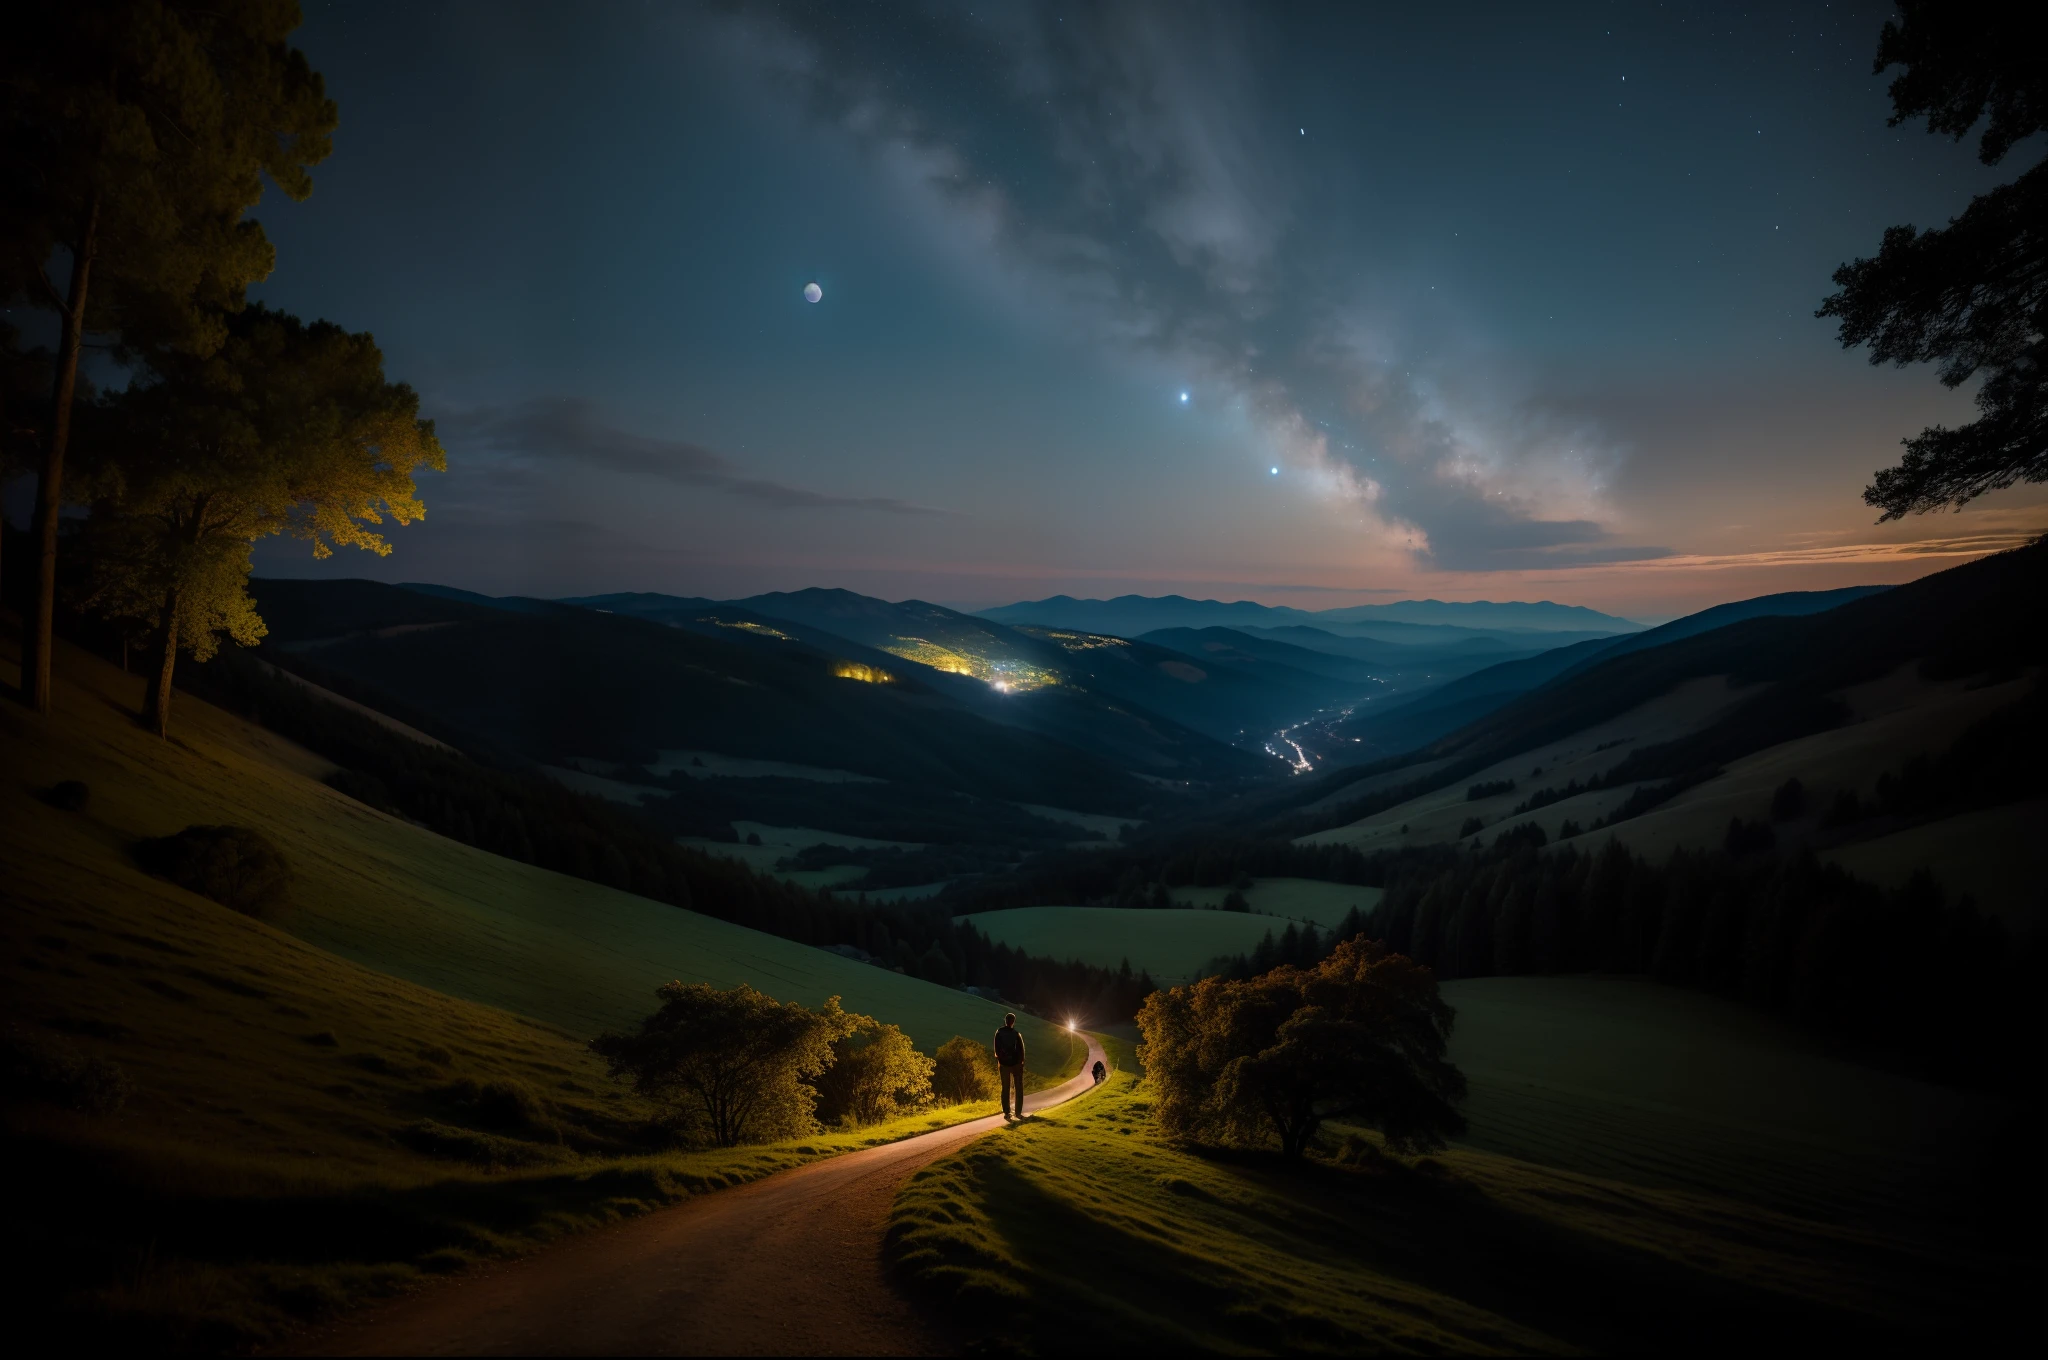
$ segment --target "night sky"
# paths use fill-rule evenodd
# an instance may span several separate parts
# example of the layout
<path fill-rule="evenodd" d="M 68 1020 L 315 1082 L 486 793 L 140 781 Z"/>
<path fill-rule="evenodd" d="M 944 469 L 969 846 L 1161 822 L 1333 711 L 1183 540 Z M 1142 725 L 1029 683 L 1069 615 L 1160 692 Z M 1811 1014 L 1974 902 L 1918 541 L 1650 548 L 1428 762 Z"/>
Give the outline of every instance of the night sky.
<path fill-rule="evenodd" d="M 1765 591 L 1908 579 L 2048 525 L 2043 489 L 1998 493 L 1967 512 L 1877 527 L 1859 492 L 1924 423 L 1970 419 L 1970 402 L 1923 370 L 1873 369 L 1812 315 L 1840 262 L 1872 252 L 1887 224 L 1937 224 L 2041 154 L 2025 145 L 1994 170 L 1917 125 L 1887 130 L 1886 81 L 1869 70 L 1886 5 L 1656 6 L 968 6 L 372 5 L 311 5 L 299 39 L 342 109 L 336 149 L 305 205 L 267 201 L 260 214 L 280 253 L 263 299 L 377 334 L 391 374 L 418 387 L 450 450 L 450 473 L 425 479 L 429 516 L 384 560 L 344 553 L 318 571 L 550 595 L 633 588 L 725 597 L 818 584 L 978 607 L 1045 594 L 1183 593 L 1318 607 L 1401 597 L 1559 599 L 1652 620 Z M 302 543 L 262 547 L 260 571 L 312 573 Z"/>

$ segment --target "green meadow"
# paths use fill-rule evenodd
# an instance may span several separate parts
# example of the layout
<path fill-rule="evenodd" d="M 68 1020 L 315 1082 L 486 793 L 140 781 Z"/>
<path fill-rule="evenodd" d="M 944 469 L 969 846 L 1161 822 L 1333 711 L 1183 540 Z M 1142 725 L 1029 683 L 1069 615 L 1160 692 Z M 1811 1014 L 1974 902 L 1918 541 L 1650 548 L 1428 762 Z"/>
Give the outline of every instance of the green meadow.
<path fill-rule="evenodd" d="M 1205 910 L 1054 906 L 1019 908 L 980 913 L 963 918 L 993 940 L 1038 955 L 1079 961 L 1113 969 L 1127 961 L 1134 971 L 1145 970 L 1162 984 L 1194 978 L 1202 967 L 1219 956 L 1250 952 L 1265 934 L 1282 932 L 1288 923 L 1253 914 Z"/>
<path fill-rule="evenodd" d="M 1354 907 L 1366 915 L 1378 904 L 1383 892 L 1381 888 L 1288 877 L 1257 877 L 1243 893 L 1252 912 L 1336 929 Z M 1217 908 L 1232 890 L 1229 886 L 1188 886 L 1171 890 L 1175 903 L 1200 908 Z"/>
<path fill-rule="evenodd" d="M 977 1143 L 913 1177 L 893 1207 L 888 1252 L 901 1277 L 993 1345 L 1054 1352 L 1085 1327 L 1093 1347 L 1238 1353 L 1391 1351 L 1513 1354 L 1643 1350 L 1724 1353 L 1733 1348 L 1991 1344 L 2038 1325 L 2035 1263 L 1986 1252 L 1966 1219 L 1986 1188 L 1949 1138 L 1989 1112 L 1952 1100 L 1945 1115 L 1924 1116 L 1898 1079 L 1763 1034 L 1745 1017 L 1699 1014 L 1682 993 L 1665 1015 L 1645 985 L 1518 979 L 1512 991 L 1451 984 L 1462 1017 L 1453 1055 L 1472 1077 L 1471 1136 L 1434 1157 L 1393 1158 L 1374 1137 L 1327 1129 L 1323 1153 L 1289 1167 L 1275 1153 L 1188 1148 L 1155 1133 L 1145 1088 L 1126 1070 L 1098 1095 Z M 1869 1225 L 1903 1202 L 1925 1233 Z M 1955 1168 L 1946 1178 L 1887 1180 L 1930 1158 Z M 1858 1131 L 1857 1119 L 1895 1120 L 1896 1127 Z M 1753 1087 L 1741 1078 L 1748 1062 L 1764 1064 Z"/>
<path fill-rule="evenodd" d="M 352 802 L 319 782 L 330 766 L 278 737 L 182 695 L 173 741 L 150 737 L 130 719 L 141 681 L 68 648 L 61 652 L 56 714 L 46 723 L 0 712 L 0 850 L 7 866 L 0 934 L 8 1043 L 112 1061 L 133 1087 L 124 1108 L 101 1116 L 30 1105 L 10 1112 L 5 1132 L 24 1186 L 14 1205 L 45 1245 L 8 1283 L 42 1313 L 51 1301 L 90 1332 L 206 1349 L 277 1341 L 300 1322 L 361 1298 L 728 1183 L 992 1110 L 987 1104 L 794 1143 L 711 1152 L 652 1152 L 644 1132 L 653 1109 L 610 1081 L 584 1044 L 599 1029 L 628 1025 L 653 1008 L 652 988 L 668 978 L 752 985 L 811 1005 L 837 993 L 848 1007 L 901 1023 L 927 1050 L 958 1032 L 981 1037 L 1001 1020 L 993 1004 L 823 952 L 485 854 Z M 218 821 L 257 826 L 281 846 L 297 875 L 291 903 L 271 920 L 253 920 L 139 871 L 128 853 L 136 839 Z M 1039 1081 L 1076 1071 L 1084 1047 L 1060 1030 L 1031 1022 Z M 65 778 L 89 785 L 85 809 L 59 812 L 37 793 Z"/>

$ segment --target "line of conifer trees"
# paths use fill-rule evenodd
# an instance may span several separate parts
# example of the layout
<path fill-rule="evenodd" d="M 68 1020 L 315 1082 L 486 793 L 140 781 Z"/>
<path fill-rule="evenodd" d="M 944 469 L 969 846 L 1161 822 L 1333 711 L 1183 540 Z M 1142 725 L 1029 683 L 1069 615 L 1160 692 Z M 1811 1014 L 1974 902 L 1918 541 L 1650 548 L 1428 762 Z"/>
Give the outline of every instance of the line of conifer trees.
<path fill-rule="evenodd" d="M 1612 842 L 1590 853 L 1566 845 L 1542 854 L 1532 847 L 1432 864 L 1419 857 L 1389 864 L 1386 896 L 1362 923 L 1365 933 L 1451 979 L 1497 976 L 1596 973 L 1641 975 L 1751 1003 L 1808 1028 L 1899 1054 L 1933 1076 L 2000 1088 L 2038 1081 L 2044 1057 L 2040 990 L 2045 945 L 2040 925 L 2018 934 L 1965 899 L 1951 902 L 1925 872 L 1895 890 L 1881 889 L 1803 851 L 1786 856 L 1733 858 L 1722 852 L 1679 851 L 1655 864 Z M 1218 960 L 1208 971 L 1244 978 L 1282 961 L 1305 966 L 1353 929 L 1350 923 L 1322 940 L 1261 945 L 1266 956 Z"/>

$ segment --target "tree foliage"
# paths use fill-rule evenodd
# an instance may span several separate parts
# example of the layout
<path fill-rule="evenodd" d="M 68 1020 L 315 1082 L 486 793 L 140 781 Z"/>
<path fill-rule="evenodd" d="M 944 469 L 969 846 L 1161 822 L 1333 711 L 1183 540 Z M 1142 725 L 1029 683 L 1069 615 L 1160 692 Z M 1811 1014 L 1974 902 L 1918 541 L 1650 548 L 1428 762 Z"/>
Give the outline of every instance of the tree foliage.
<path fill-rule="evenodd" d="M 316 559 L 342 544 L 385 555 L 390 547 L 374 528 L 387 516 L 404 525 L 424 515 L 413 478 L 418 468 L 445 468 L 444 453 L 411 388 L 386 381 L 375 340 L 324 321 L 312 323 L 257 305 L 229 319 L 226 342 L 210 357 L 161 355 L 155 379 L 109 395 L 93 408 L 85 433 L 87 477 L 97 501 L 86 535 L 87 606 L 128 626 L 157 657 L 144 714 L 166 731 L 175 657 L 181 646 L 201 662 L 211 657 L 222 634 L 247 647 L 265 632 L 247 590 L 251 548 L 262 537 L 285 532 L 310 542 Z"/>
<path fill-rule="evenodd" d="M 997 1070 L 988 1046 L 956 1035 L 935 1052 L 931 1084 L 935 1096 L 943 1102 L 955 1104 L 996 1098 L 997 1092 Z"/>
<path fill-rule="evenodd" d="M 1152 994 L 1137 1018 L 1144 1039 L 1138 1054 L 1158 1094 L 1155 1114 L 1165 1128 L 1183 1137 L 1252 1143 L 1276 1136 L 1286 1157 L 1299 1157 L 1324 1121 L 1337 1118 L 1379 1129 L 1397 1149 L 1433 1148 L 1464 1125 L 1453 1104 L 1465 1094 L 1464 1078 L 1444 1056 L 1455 1013 L 1441 998 L 1430 970 L 1374 941 L 1346 940 L 1314 968 L 1282 967 L 1243 982 L 1214 978 Z"/>
<path fill-rule="evenodd" d="M 86 333 L 108 334 L 126 349 L 209 354 L 225 340 L 224 317 L 241 307 L 246 287 L 269 273 L 275 255 L 259 224 L 244 218 L 270 183 L 295 200 L 311 193 L 310 167 L 328 155 L 337 114 L 319 76 L 286 40 L 301 20 L 298 5 L 288 0 L 71 0 L 27 6 L 10 17 L 7 43 L 0 45 L 0 293 L 59 313 L 60 327 L 35 503 L 38 579 L 24 659 L 24 690 L 34 707 L 47 712 L 57 533 L 80 351 Z M 47 270 L 61 257 L 69 274 L 61 288 Z"/>
<path fill-rule="evenodd" d="M 1966 502 L 2021 481 L 2048 481 L 2048 162 L 2042 162 L 2009 183 L 1977 197 L 1947 227 L 1920 231 L 1907 224 L 1886 230 L 1877 256 L 1846 263 L 1833 277 L 1839 291 L 1826 299 L 1816 315 L 1838 319 L 1843 347 L 1869 346 L 1871 363 L 1936 363 L 1941 381 L 1952 389 L 1982 374 L 1976 398 L 1980 419 L 1957 429 L 1934 425 L 1906 441 L 1900 464 L 1878 472 L 1863 497 L 1887 519 Z M 1904 0 L 1882 30 L 1875 71 L 1904 67 L 1890 87 L 1893 126 L 1925 116 L 1930 131 L 1960 140 L 1989 115 L 1979 145 L 1979 160 L 1996 165 L 2015 144 L 2048 126 L 2048 68 L 2023 6 Z"/>
<path fill-rule="evenodd" d="M 669 1105 L 679 1128 L 723 1147 L 814 1133 L 818 1089 L 812 1084 L 833 1061 L 833 1043 L 851 1033 L 861 1018 L 847 1015 L 833 996 L 820 1011 L 772 999 L 743 983 L 729 990 L 673 981 L 656 990 L 662 1006 L 632 1034 L 607 1033 L 590 1042 L 592 1050 L 607 1061 L 614 1078 L 630 1079 L 640 1094 Z"/>
<path fill-rule="evenodd" d="M 896 1025 L 883 1023 L 867 1016 L 851 1015 L 851 1028 L 832 1043 L 832 1061 L 814 1081 L 819 1097 L 815 1115 L 827 1124 L 867 1125 L 926 1108 L 933 1102 L 934 1059 L 917 1050 L 907 1035 Z"/>
<path fill-rule="evenodd" d="M 271 840 L 252 828 L 229 825 L 192 825 L 170 836 L 144 841 L 136 851 L 142 866 L 190 890 L 247 915 L 262 916 L 286 902 L 293 880 L 288 861 Z"/>

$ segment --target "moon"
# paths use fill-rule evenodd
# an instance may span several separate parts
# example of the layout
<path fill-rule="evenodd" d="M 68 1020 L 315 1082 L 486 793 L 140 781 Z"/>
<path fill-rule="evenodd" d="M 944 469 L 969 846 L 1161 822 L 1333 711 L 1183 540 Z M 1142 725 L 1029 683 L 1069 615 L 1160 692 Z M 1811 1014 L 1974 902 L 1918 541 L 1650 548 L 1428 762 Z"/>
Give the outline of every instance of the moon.
<path fill-rule="evenodd" d="M 822 288 L 815 282 L 806 284 L 803 290 L 803 295 L 808 302 L 815 304 L 822 299 Z"/>

